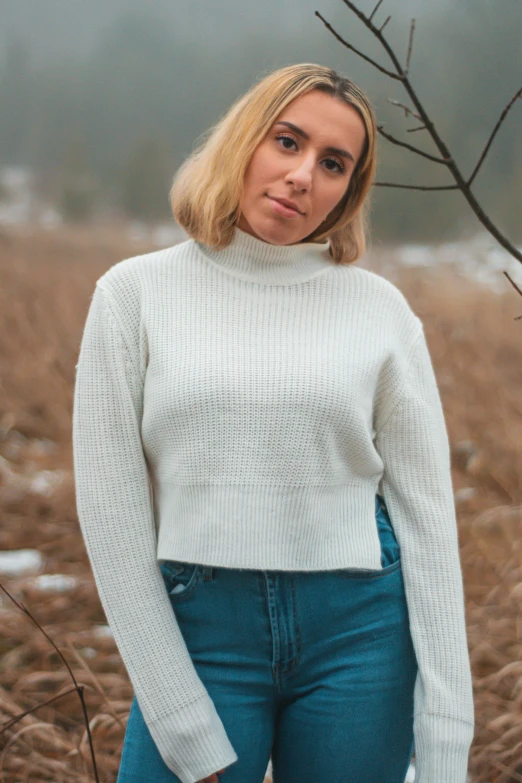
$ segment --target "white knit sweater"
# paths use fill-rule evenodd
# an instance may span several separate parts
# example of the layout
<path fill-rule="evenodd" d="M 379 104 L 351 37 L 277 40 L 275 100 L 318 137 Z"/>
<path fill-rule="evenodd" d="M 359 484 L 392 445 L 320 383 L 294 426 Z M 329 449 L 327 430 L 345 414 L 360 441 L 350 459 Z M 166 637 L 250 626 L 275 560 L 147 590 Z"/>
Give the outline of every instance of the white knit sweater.
<path fill-rule="evenodd" d="M 412 638 L 419 668 L 414 694 L 415 783 L 464 783 L 474 727 L 473 698 L 448 440 L 438 389 L 421 322 L 398 289 L 383 277 L 354 265 L 337 265 L 328 255 L 328 244 L 270 245 L 236 228 L 231 244 L 219 252 L 193 240 L 116 263 L 97 282 L 84 330 L 77 368 L 73 420 L 73 446 L 78 515 L 100 598 L 147 724 L 166 765 L 185 783 L 192 783 L 238 760 L 215 707 L 194 667 L 164 587 L 158 560 L 170 559 L 235 568 L 312 571 L 353 567 L 381 569 L 380 545 L 375 518 L 375 493 L 383 493 L 399 544 Z"/>

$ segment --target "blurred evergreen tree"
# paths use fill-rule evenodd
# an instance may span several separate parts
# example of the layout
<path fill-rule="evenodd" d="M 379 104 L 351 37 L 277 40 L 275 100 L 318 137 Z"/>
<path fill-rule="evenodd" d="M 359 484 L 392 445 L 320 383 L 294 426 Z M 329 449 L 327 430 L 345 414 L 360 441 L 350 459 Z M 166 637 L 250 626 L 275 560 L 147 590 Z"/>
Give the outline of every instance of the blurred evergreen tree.
<path fill-rule="evenodd" d="M 58 178 L 58 204 L 65 221 L 78 222 L 87 220 L 93 216 L 97 203 L 99 192 L 99 185 L 96 177 L 89 170 L 87 162 L 86 141 L 82 134 L 74 134 L 70 138 L 65 150 L 64 159 Z"/>
<path fill-rule="evenodd" d="M 166 138 L 161 134 L 151 130 L 140 135 L 131 146 L 126 164 L 122 167 L 121 178 L 121 205 L 128 216 L 148 222 L 152 222 L 167 219 L 171 214 L 168 196 L 173 174 L 173 156 Z"/>

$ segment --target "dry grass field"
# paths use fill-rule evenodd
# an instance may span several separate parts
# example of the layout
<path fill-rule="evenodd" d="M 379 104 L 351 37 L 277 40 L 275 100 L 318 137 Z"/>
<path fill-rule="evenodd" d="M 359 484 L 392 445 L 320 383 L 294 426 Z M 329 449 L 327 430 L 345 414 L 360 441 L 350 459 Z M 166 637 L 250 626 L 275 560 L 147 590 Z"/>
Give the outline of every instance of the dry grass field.
<path fill-rule="evenodd" d="M 115 782 L 132 690 L 111 636 L 103 633 L 106 622 L 93 582 L 76 515 L 71 452 L 71 422 L 74 373 L 83 327 L 95 281 L 108 267 L 121 259 L 156 248 L 130 241 L 121 230 L 104 228 L 18 231 L 3 228 L 0 234 L 0 551 L 35 549 L 44 557 L 40 574 L 70 576 L 68 590 L 33 574 L 0 575 L 0 582 L 29 610 L 62 651 L 84 692 L 101 783 Z M 471 783 L 509 783 L 522 780 L 522 320 L 514 320 L 522 311 L 522 299 L 507 282 L 501 295 L 463 278 L 450 264 L 439 269 L 405 268 L 394 270 L 393 279 L 424 323 L 443 402 L 452 449 L 453 475 L 466 599 L 468 631 L 476 709 L 476 731 L 470 757 Z M 0 734 L 0 780 L 4 783 L 92 783 L 94 779 L 80 701 L 75 691 L 36 710 Z M 0 724 L 72 687 L 71 676 L 41 630 L 0 590 Z M 374 253 L 365 264 L 379 271 L 379 254 Z"/>

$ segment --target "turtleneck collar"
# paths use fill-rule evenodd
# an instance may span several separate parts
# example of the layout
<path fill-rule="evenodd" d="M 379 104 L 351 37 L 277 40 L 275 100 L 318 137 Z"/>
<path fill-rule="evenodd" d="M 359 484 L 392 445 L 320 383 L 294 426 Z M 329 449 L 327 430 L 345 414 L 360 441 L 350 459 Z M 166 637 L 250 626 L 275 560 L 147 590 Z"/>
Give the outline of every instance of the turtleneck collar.
<path fill-rule="evenodd" d="M 291 245 L 275 245 L 264 241 L 236 227 L 231 242 L 223 249 L 217 250 L 199 242 L 195 242 L 201 253 L 225 272 L 243 280 L 260 283 L 277 285 L 303 282 L 323 273 L 337 264 L 329 255 L 329 241 L 318 243 L 305 242 Z"/>

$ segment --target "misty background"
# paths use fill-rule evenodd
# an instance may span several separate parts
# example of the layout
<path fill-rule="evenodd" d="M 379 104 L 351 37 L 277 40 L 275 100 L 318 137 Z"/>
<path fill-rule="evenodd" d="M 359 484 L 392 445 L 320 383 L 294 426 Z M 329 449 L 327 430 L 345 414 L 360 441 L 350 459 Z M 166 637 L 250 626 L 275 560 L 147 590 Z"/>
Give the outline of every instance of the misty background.
<path fill-rule="evenodd" d="M 67 221 L 86 221 L 109 215 L 145 221 L 172 221 L 167 195 L 174 173 L 202 135 L 250 85 L 275 68 L 298 62 L 315 62 L 335 68 L 352 79 L 367 92 L 386 131 L 434 155 L 438 151 L 426 132 L 406 133 L 419 122 L 388 102 L 395 99 L 412 106 L 404 89 L 339 43 L 314 13 L 317 9 L 342 37 L 389 69 L 393 68 L 384 50 L 342 0 L 266 0 L 262 3 L 216 0 L 110 0 L 2 0 L 0 7 L 0 135 L 0 202 L 7 202 L 24 180 L 39 201 Z M 401 63 L 405 65 L 411 16 L 417 21 L 409 75 L 417 94 L 465 176 L 470 175 L 502 110 L 522 83 L 522 0 L 384 0 L 374 20 L 379 23 L 392 16 L 384 32 Z M 435 241 L 471 236 L 482 227 L 459 192 L 424 192 L 374 187 L 372 201 L 372 241 Z M 522 241 L 522 101 L 517 102 L 499 131 L 472 189 L 487 214 L 512 241 Z M 445 169 L 379 137 L 377 181 L 430 185 L 454 184 Z M 378 0 L 360 0 L 358 6 L 369 14 Z"/>

